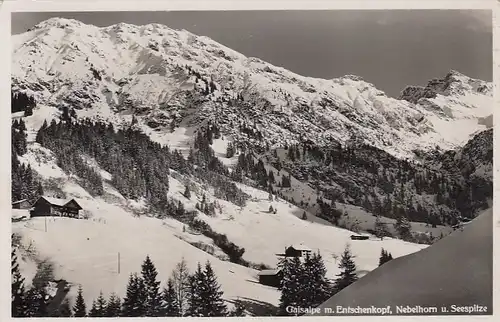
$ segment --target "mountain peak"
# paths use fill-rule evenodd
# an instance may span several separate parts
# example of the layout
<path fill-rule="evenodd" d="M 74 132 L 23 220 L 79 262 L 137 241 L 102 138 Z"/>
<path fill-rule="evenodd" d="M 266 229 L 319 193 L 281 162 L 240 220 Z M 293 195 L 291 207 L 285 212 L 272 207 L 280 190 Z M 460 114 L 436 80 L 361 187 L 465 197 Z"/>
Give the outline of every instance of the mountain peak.
<path fill-rule="evenodd" d="M 49 28 L 54 27 L 59 28 L 63 28 L 71 26 L 72 27 L 81 27 L 86 25 L 82 22 L 75 19 L 64 18 L 58 17 L 52 17 L 37 24 L 34 28 L 35 29 Z"/>

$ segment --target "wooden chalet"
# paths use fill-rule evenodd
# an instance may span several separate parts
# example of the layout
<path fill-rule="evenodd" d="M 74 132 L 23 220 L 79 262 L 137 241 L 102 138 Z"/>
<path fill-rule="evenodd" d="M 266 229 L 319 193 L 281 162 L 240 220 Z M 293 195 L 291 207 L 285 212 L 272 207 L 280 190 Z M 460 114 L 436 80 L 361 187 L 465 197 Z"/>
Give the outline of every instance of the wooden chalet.
<path fill-rule="evenodd" d="M 261 270 L 258 274 L 259 279 L 259 283 L 265 285 L 275 287 L 279 287 L 282 279 L 283 275 L 281 270 L 271 269 L 267 269 L 269 270 Z"/>
<path fill-rule="evenodd" d="M 31 208 L 31 206 L 30 202 L 26 199 L 21 199 L 23 200 L 17 200 L 19 201 L 12 202 L 12 209 L 27 209 Z"/>
<path fill-rule="evenodd" d="M 292 257 L 302 257 L 306 255 L 306 253 L 311 253 L 312 251 L 310 248 L 302 244 L 295 244 L 297 245 L 293 245 L 286 248 L 284 253 L 282 254 L 277 254 L 277 256 Z"/>
<path fill-rule="evenodd" d="M 32 205 L 32 209 L 30 212 L 31 217 L 44 216 L 58 216 L 74 218 L 79 218 L 79 211 L 83 209 L 74 199 L 62 199 L 42 196 Z"/>

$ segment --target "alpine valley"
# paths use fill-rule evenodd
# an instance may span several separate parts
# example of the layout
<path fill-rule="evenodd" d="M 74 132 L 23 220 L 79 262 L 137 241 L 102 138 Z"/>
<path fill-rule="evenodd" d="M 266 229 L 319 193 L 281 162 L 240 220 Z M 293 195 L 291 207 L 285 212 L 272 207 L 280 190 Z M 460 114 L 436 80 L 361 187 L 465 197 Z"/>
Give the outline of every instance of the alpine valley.
<path fill-rule="evenodd" d="M 222 288 L 227 306 L 243 305 L 248 315 L 274 315 L 280 305 L 280 289 L 259 283 L 258 270 L 278 267 L 278 254 L 291 245 L 302 245 L 322 255 L 328 278 L 333 280 L 340 271 L 338 258 L 349 244 L 360 277 L 378 266 L 381 248 L 398 257 L 419 251 L 462 226 L 492 205 L 493 109 L 493 84 L 452 71 L 428 82 L 425 87 L 408 86 L 394 99 L 356 75 L 327 80 L 305 77 L 255 58 L 247 57 L 208 38 L 157 24 L 138 26 L 123 23 L 101 28 L 68 19 L 51 18 L 12 38 L 12 202 L 27 199 L 32 205 L 41 196 L 77 201 L 82 208 L 82 220 L 62 217 L 30 217 L 27 209 L 13 209 L 13 231 L 19 251 L 19 265 L 27 284 L 49 262 L 52 274 L 50 286 L 63 280 L 70 288 L 69 297 L 74 297 L 80 284 L 87 302 L 97 298 L 100 292 L 125 297 L 130 274 L 139 271 L 146 254 L 151 257 L 163 282 L 183 258 L 192 272 L 198 263 L 210 262 Z M 56 298 L 59 290 L 55 285 L 51 297 Z M 352 240 L 352 236 L 366 236 L 365 240 Z"/>

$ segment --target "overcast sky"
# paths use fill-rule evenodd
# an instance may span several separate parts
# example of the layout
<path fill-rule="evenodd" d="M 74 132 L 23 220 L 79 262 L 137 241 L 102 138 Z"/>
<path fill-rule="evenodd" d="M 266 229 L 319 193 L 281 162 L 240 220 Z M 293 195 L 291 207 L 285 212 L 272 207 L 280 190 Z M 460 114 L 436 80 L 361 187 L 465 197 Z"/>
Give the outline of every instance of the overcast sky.
<path fill-rule="evenodd" d="M 360 10 L 354 11 L 268 11 L 158 12 L 68 12 L 12 13 L 12 34 L 21 33 L 36 24 L 51 17 L 73 18 L 89 24 L 107 26 L 121 22 L 136 24 L 161 23 L 175 29 L 185 29 L 199 35 L 207 36 L 248 56 L 257 57 L 305 76 L 327 78 L 334 78 L 349 74 L 359 75 L 390 95 L 397 96 L 406 85 L 424 85 L 430 79 L 444 76 L 452 68 L 472 77 L 492 81 L 492 20 L 490 11 L 426 10 Z"/>

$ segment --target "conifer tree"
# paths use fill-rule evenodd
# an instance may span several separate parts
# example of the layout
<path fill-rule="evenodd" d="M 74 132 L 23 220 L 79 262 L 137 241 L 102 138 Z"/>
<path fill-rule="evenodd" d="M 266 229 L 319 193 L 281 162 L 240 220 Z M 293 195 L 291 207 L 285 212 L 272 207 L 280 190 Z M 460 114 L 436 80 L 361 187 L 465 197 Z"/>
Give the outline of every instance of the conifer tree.
<path fill-rule="evenodd" d="M 108 317 L 118 317 L 120 316 L 121 308 L 121 301 L 119 297 L 118 297 L 116 293 L 112 293 L 109 298 L 107 302 L 107 304 L 105 312 L 105 316 Z"/>
<path fill-rule="evenodd" d="M 102 291 L 101 291 L 97 299 L 93 301 L 91 309 L 89 312 L 89 317 L 105 317 L 106 313 L 107 303 L 103 295 Z"/>
<path fill-rule="evenodd" d="M 301 218 L 304 220 L 307 220 L 308 218 L 306 212 L 304 211 Z"/>
<path fill-rule="evenodd" d="M 14 249 L 12 249 L 11 256 L 11 277 L 12 281 L 11 288 L 11 295 L 12 303 L 11 310 L 12 317 L 26 317 L 28 312 L 28 306 L 25 289 L 24 282 L 25 279 L 22 276 L 19 269 L 19 265 L 17 262 L 17 256 Z"/>
<path fill-rule="evenodd" d="M 237 299 L 235 302 L 235 307 L 229 314 L 229 316 L 234 317 L 242 317 L 246 316 L 245 311 L 245 307 L 242 303 L 241 300 Z"/>
<path fill-rule="evenodd" d="M 79 287 L 77 296 L 74 307 L 73 306 L 74 317 L 87 317 L 86 306 L 83 296 L 83 292 L 81 284 Z"/>
<path fill-rule="evenodd" d="M 205 284 L 205 275 L 199 262 L 197 268 L 193 275 L 189 276 L 189 287 L 188 298 L 187 315 L 193 317 L 198 317 L 203 316 L 203 300 L 202 296 L 203 292 L 203 288 Z"/>
<path fill-rule="evenodd" d="M 406 216 L 399 216 L 396 223 L 394 223 L 394 227 L 398 233 L 402 240 L 410 240 L 412 237 L 411 228 L 411 224 Z"/>
<path fill-rule="evenodd" d="M 179 305 L 176 292 L 174 287 L 174 283 L 172 278 L 170 278 L 167 283 L 167 287 L 163 289 L 162 296 L 163 303 L 162 304 L 162 316 L 175 317 L 180 316 Z"/>
<path fill-rule="evenodd" d="M 273 213 L 274 211 L 274 209 L 271 204 L 269 207 L 269 213 Z"/>
<path fill-rule="evenodd" d="M 136 273 L 130 275 L 125 298 L 124 299 L 122 305 L 122 316 L 129 317 L 134 317 L 145 316 L 146 312 L 146 294 L 143 281 Z"/>
<path fill-rule="evenodd" d="M 340 291 L 351 284 L 357 280 L 356 267 L 355 263 L 353 259 L 353 256 L 350 250 L 349 245 L 347 245 L 342 255 L 339 267 L 342 271 L 337 275 L 337 279 L 335 280 L 334 287 L 335 293 Z"/>
<path fill-rule="evenodd" d="M 382 240 L 385 236 L 389 235 L 387 229 L 387 228 L 383 222 L 382 224 L 381 217 L 382 216 L 377 216 L 375 220 L 374 228 L 375 232 L 375 235 Z"/>
<path fill-rule="evenodd" d="M 185 198 L 189 199 L 191 198 L 191 194 L 189 186 L 189 184 L 187 184 L 185 188 L 184 194 L 183 194 Z"/>
<path fill-rule="evenodd" d="M 47 295 L 44 287 L 38 287 L 33 286 L 27 293 L 28 313 L 27 312 L 28 317 L 47 317 L 48 315 L 47 306 L 47 302 L 46 297 Z"/>
<path fill-rule="evenodd" d="M 145 302 L 146 316 L 156 317 L 160 315 L 161 300 L 160 289 L 160 283 L 157 279 L 157 271 L 154 265 L 149 256 L 147 256 L 142 266 L 142 278 L 144 287 L 145 295 Z"/>
<path fill-rule="evenodd" d="M 222 297 L 223 293 L 212 268 L 210 262 L 205 263 L 204 278 L 202 281 L 202 289 L 201 293 L 202 299 L 202 315 L 206 317 L 221 317 L 227 315 L 227 308 Z"/>
<path fill-rule="evenodd" d="M 280 285 L 281 294 L 279 308 L 279 315 L 289 315 L 286 309 L 290 306 L 299 307 L 305 302 L 301 297 L 303 293 L 302 289 L 303 285 L 301 279 L 303 276 L 303 268 L 299 258 L 295 257 L 291 259 L 285 257 L 285 258 L 280 261 L 279 268 L 282 272 L 282 279 Z"/>
<path fill-rule="evenodd" d="M 304 283 L 304 290 L 307 289 L 307 293 L 303 296 L 306 300 L 306 306 L 316 307 L 328 299 L 331 293 L 331 284 L 327 277 L 327 271 L 321 255 L 318 251 L 311 256 L 307 253 L 304 265 L 305 276 L 303 280 L 308 280 L 308 284 Z"/>

